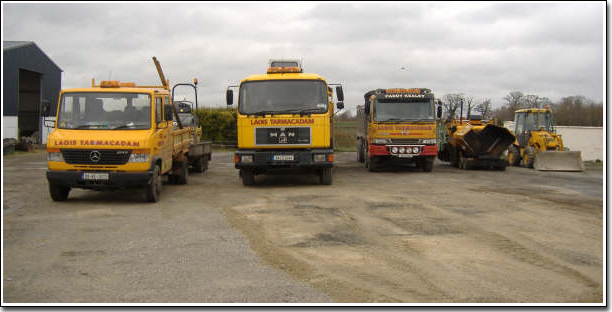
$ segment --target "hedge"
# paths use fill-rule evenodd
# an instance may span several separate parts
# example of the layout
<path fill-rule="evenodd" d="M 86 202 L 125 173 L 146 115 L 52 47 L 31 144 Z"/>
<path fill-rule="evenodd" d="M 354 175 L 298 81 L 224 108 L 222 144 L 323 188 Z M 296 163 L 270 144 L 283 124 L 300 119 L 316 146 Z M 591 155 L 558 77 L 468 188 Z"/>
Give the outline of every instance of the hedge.
<path fill-rule="evenodd" d="M 199 124 L 202 128 L 202 140 L 210 140 L 214 142 L 235 143 L 237 142 L 237 115 L 235 109 L 216 108 L 208 109 L 198 109 L 197 114 Z"/>

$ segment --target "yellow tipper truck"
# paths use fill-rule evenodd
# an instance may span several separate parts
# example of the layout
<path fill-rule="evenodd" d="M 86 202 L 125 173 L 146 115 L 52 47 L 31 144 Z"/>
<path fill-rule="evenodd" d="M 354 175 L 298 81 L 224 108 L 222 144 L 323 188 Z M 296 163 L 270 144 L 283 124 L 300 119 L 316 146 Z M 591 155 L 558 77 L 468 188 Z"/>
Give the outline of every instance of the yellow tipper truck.
<path fill-rule="evenodd" d="M 228 106 L 233 104 L 233 87 L 238 87 L 237 123 L 238 149 L 235 153 L 235 167 L 240 170 L 243 185 L 253 185 L 257 174 L 292 172 L 309 172 L 318 174 L 321 184 L 328 185 L 332 183 L 332 168 L 334 160 L 333 141 L 333 122 L 334 110 L 332 89 L 323 77 L 316 74 L 303 73 L 300 60 L 271 60 L 266 74 L 252 75 L 242 80 L 239 86 L 230 86 L 227 91 L 226 98 Z M 344 108 L 342 86 L 336 87 L 338 109 Z"/>
<path fill-rule="evenodd" d="M 124 189 L 142 187 L 146 188 L 146 199 L 151 202 L 159 201 L 162 185 L 162 175 L 168 175 L 170 183 L 187 184 L 188 167 L 191 163 L 197 173 L 204 171 L 211 156 L 210 143 L 200 141 L 201 129 L 192 124 L 183 126 L 178 114 L 173 105 L 169 87 L 158 62 L 153 58 L 162 82 L 162 86 L 138 86 L 131 82 L 103 81 L 97 86 L 93 80 L 91 88 L 61 90 L 53 132 L 49 134 L 47 143 L 48 161 L 47 177 L 52 200 L 63 201 L 67 199 L 71 188 L 102 190 Z M 196 91 L 197 79 L 194 84 L 178 84 L 174 86 L 191 86 Z M 172 125 L 175 118 L 176 126 Z"/>
<path fill-rule="evenodd" d="M 436 113 L 433 93 L 429 89 L 423 88 L 413 89 L 378 89 L 370 91 L 364 94 L 365 105 L 357 107 L 357 153 L 358 161 L 365 162 L 365 166 L 371 171 L 376 169 L 385 162 L 406 163 L 413 163 L 426 172 L 432 171 L 434 160 L 437 154 L 436 125 Z"/>

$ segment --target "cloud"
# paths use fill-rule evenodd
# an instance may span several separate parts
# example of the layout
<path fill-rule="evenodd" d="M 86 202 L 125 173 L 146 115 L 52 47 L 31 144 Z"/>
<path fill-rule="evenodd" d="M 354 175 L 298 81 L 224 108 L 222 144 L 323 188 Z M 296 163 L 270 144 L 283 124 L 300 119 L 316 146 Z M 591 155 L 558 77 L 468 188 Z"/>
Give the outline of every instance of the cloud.
<path fill-rule="evenodd" d="M 320 74 L 330 82 L 344 84 L 347 109 L 363 103 L 363 94 L 370 89 L 392 87 L 428 87 L 439 97 L 447 93 L 464 93 L 477 99 L 491 98 L 494 105 L 500 105 L 507 92 L 518 90 L 557 100 L 564 96 L 581 94 L 600 102 L 603 98 L 604 3 L 468 3 L 150 3 L 145 6 L 134 3 L 106 3 L 84 4 L 60 3 L 3 3 L 4 40 L 33 40 L 64 70 L 62 84 L 64 88 L 87 86 L 92 77 L 100 80 L 109 78 L 146 84 L 158 83 L 157 73 L 150 58 L 156 55 L 171 82 L 191 81 L 195 77 L 200 79 L 199 98 L 206 106 L 223 106 L 225 88 L 252 74 L 264 73 L 270 57 L 303 57 L 306 71 Z"/>

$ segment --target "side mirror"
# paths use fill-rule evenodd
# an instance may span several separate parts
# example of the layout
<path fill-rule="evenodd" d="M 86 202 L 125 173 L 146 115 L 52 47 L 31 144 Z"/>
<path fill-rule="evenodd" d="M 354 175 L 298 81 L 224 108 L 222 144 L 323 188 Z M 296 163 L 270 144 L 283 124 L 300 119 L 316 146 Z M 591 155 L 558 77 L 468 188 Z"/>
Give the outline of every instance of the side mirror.
<path fill-rule="evenodd" d="M 164 107 L 164 116 L 166 121 L 172 121 L 173 119 L 173 112 L 172 107 L 171 105 L 167 105 L 165 106 Z"/>
<path fill-rule="evenodd" d="M 233 90 L 228 89 L 226 92 L 226 102 L 228 106 L 234 105 L 233 104 Z"/>
<path fill-rule="evenodd" d="M 340 101 L 336 103 L 337 110 L 338 108 L 339 110 L 344 108 L 344 103 Z"/>
<path fill-rule="evenodd" d="M 341 86 L 337 86 L 336 89 L 337 98 L 338 102 L 343 102 L 344 100 L 343 90 Z"/>
<path fill-rule="evenodd" d="M 437 108 L 437 117 L 439 120 L 442 116 L 442 107 L 440 104 Z"/>
<path fill-rule="evenodd" d="M 44 122 L 44 126 L 48 128 L 55 128 L 55 120 L 45 120 Z"/>
<path fill-rule="evenodd" d="M 51 101 L 46 99 L 44 100 L 42 100 L 42 104 L 41 115 L 45 117 L 49 116 L 50 111 L 50 107 Z"/>
<path fill-rule="evenodd" d="M 364 113 L 367 115 L 371 114 L 370 113 L 370 103 L 368 102 L 369 103 L 365 103 L 364 109 Z"/>

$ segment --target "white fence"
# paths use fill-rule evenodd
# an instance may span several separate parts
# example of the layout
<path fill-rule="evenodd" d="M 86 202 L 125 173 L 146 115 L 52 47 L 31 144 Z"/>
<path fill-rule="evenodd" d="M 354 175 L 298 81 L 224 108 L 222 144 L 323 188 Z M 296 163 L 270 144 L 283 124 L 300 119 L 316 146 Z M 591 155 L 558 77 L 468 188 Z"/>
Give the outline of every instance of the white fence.
<path fill-rule="evenodd" d="M 584 161 L 593 160 L 604 160 L 604 148 L 605 144 L 603 127 L 588 127 L 566 126 L 555 126 L 556 130 L 558 134 L 562 135 L 564 146 L 573 151 L 581 151 L 581 156 Z M 503 126 L 513 131 L 514 129 L 514 121 L 506 121 Z"/>

